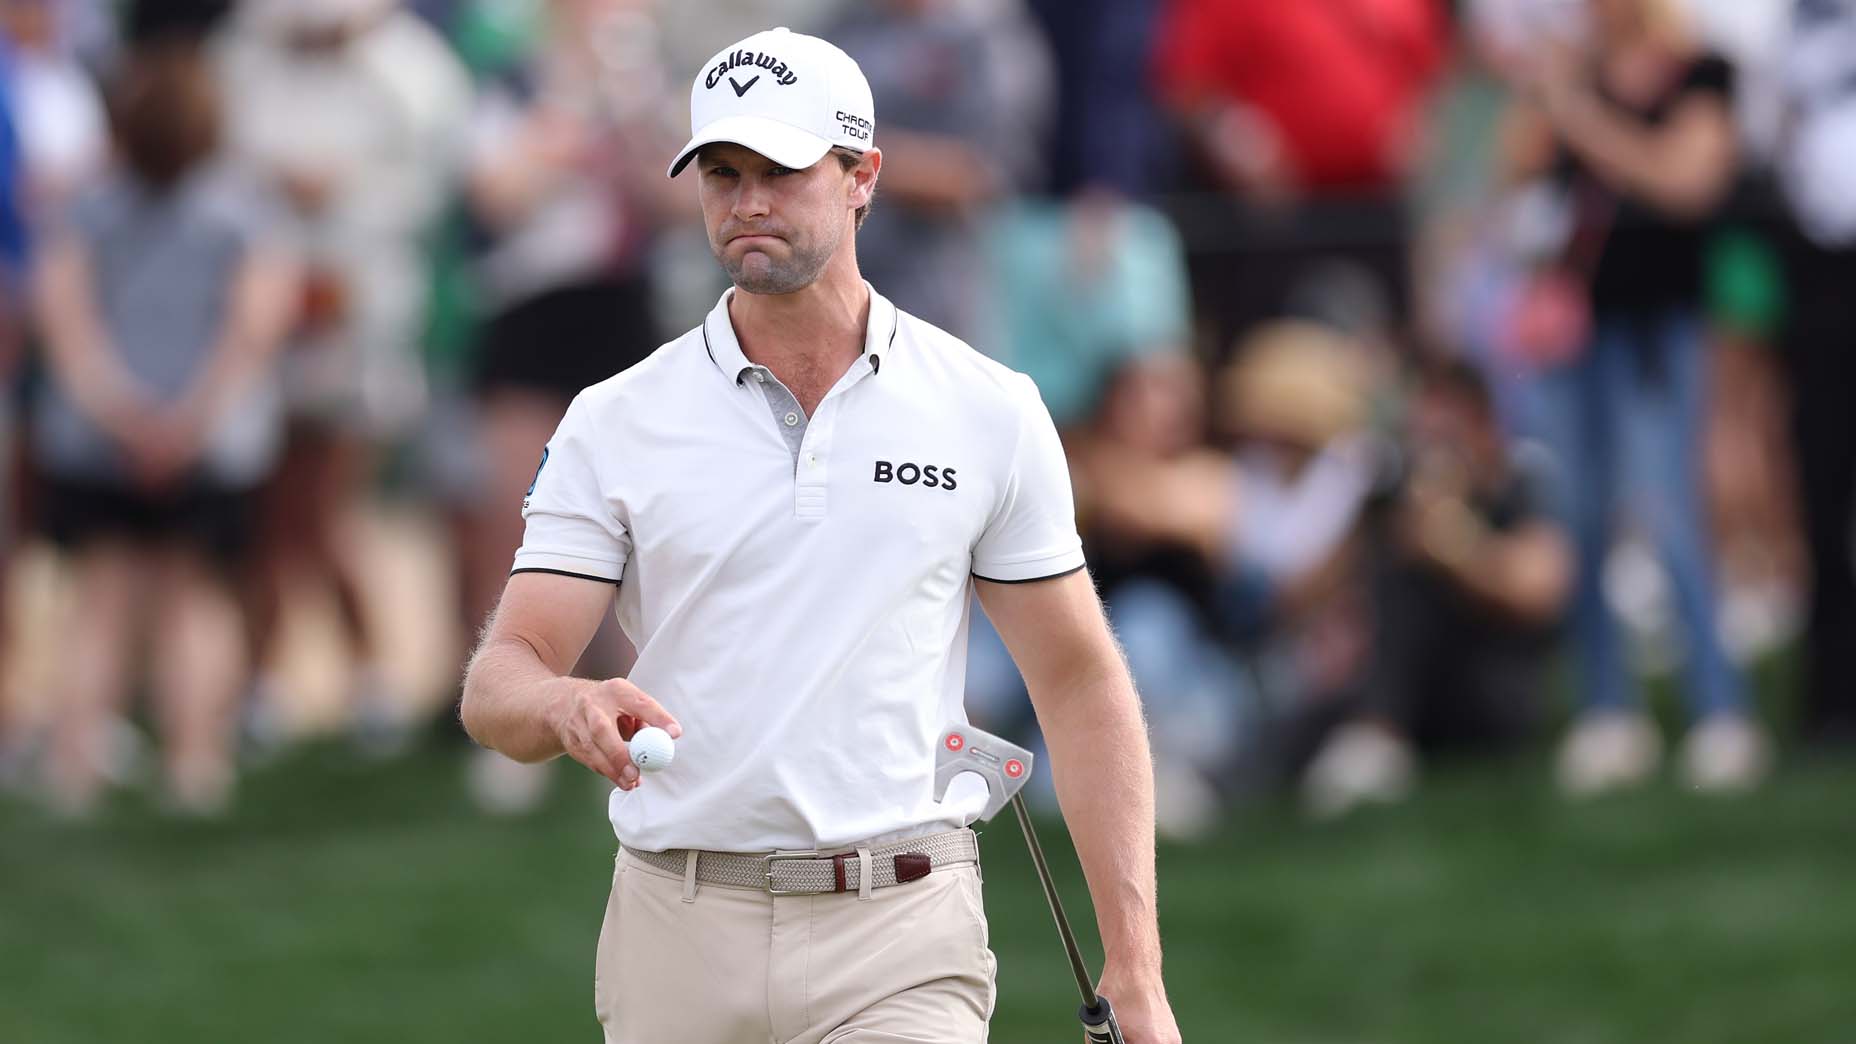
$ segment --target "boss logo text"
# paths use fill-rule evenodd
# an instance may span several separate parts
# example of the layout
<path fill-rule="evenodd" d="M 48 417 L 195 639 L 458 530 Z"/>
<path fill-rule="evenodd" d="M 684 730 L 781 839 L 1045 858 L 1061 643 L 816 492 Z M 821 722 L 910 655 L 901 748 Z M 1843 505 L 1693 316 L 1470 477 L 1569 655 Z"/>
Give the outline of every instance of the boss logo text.
<path fill-rule="evenodd" d="M 877 460 L 875 464 L 874 481 L 878 483 L 896 482 L 905 485 L 921 485 L 927 488 L 939 488 L 950 491 L 957 489 L 955 469 L 930 465 L 924 466 L 909 462 L 897 464 L 887 461 Z"/>

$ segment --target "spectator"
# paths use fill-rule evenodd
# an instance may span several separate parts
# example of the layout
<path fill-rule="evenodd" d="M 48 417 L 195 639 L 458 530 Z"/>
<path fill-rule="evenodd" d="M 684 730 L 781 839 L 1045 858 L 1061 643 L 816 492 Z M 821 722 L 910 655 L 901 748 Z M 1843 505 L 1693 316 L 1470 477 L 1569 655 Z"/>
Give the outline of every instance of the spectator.
<path fill-rule="evenodd" d="M 1730 655 L 1743 664 L 1788 646 L 1801 637 L 1808 566 L 1795 472 L 1796 454 L 1789 431 L 1790 401 L 1778 337 L 1785 327 L 1788 294 L 1779 243 L 1783 228 L 1767 228 L 1772 211 L 1762 183 L 1757 212 L 1744 206 L 1742 215 L 1715 232 L 1707 249 L 1705 273 L 1709 338 L 1714 346 L 1711 414 L 1705 424 L 1705 470 L 1719 571 L 1722 634 Z"/>
<path fill-rule="evenodd" d="M 1107 439 L 1101 423 L 1075 441 L 1073 467 L 1080 516 L 1090 530 L 1108 533 L 1122 546 L 1162 545 L 1190 551 L 1213 567 L 1221 601 L 1238 590 L 1286 611 L 1316 586 L 1351 534 L 1373 482 L 1373 465 L 1363 439 L 1370 390 L 1360 347 L 1344 336 L 1311 322 L 1286 321 L 1258 328 L 1216 380 L 1213 428 L 1235 448 L 1229 453 L 1207 451 L 1189 437 L 1198 407 L 1157 408 L 1153 402 L 1192 402 L 1179 385 L 1188 378 L 1185 360 L 1163 357 L 1124 370 L 1105 401 Z"/>
<path fill-rule="evenodd" d="M 27 236 L 25 160 L 19 135 L 15 105 L 15 86 L 10 57 L 0 48 L 0 291 L 0 302 L 4 302 L 4 325 L 10 328 L 16 324 L 21 312 L 17 294 L 21 286 Z M 11 349 L 14 342 L 9 338 L 4 342 L 9 350 L 0 351 L 0 373 L 10 380 L 18 359 Z"/>
<path fill-rule="evenodd" d="M 887 287 L 899 307 L 982 347 L 992 344 L 982 236 L 983 212 L 1037 181 L 1052 87 L 1049 55 L 1043 41 L 1016 0 L 965 3 L 960 0 L 881 0 L 858 6 L 827 35 L 866 69 L 882 123 L 886 168 L 881 193 L 858 237 L 861 270 L 875 285 Z"/>
<path fill-rule="evenodd" d="M 1360 666 L 1344 584 L 1353 536 L 1376 472 L 1363 437 L 1369 393 L 1363 347 L 1313 323 L 1287 322 L 1260 329 L 1218 379 L 1216 429 L 1236 446 L 1234 453 L 1206 445 L 1206 381 L 1196 362 L 1180 354 L 1160 353 L 1130 358 L 1117 370 L 1087 423 L 1073 426 L 1067 441 L 1079 519 L 1091 566 L 1142 692 L 1166 770 L 1157 781 L 1158 822 L 1172 836 L 1193 837 L 1210 825 L 1220 805 L 1216 784 L 1235 785 L 1262 774 L 1266 720 L 1280 709 L 1338 689 Z M 1010 729 L 1025 705 L 1002 647 L 977 619 L 969 665 L 969 706 L 992 727 Z M 1263 690 L 1244 664 L 1261 646 L 1271 646 L 1261 658 L 1288 663 Z"/>
<path fill-rule="evenodd" d="M 1230 458 L 1205 446 L 1205 380 L 1196 360 L 1169 352 L 1128 360 L 1109 383 L 1089 424 L 1073 432 L 1069 446 L 1081 530 L 1092 573 L 1124 648 L 1143 700 L 1157 752 L 1156 798 L 1159 827 L 1172 837 L 1193 837 L 1214 825 L 1219 804 L 1211 783 L 1231 777 L 1249 719 L 1254 718 L 1252 696 L 1231 654 L 1221 643 L 1215 576 L 1225 554 L 1219 538 L 1233 498 Z"/>
<path fill-rule="evenodd" d="M 16 405 L 20 386 L 24 317 L 22 265 L 24 258 L 25 231 L 21 205 L 21 156 L 13 122 L 11 89 L 4 56 L 0 54 L 0 596 L 9 590 L 10 567 L 20 518 L 16 461 L 20 451 Z M 23 757 L 16 697 L 0 678 L 0 788 L 16 781 Z M 11 663 L 12 619 L 5 597 L 0 597 L 0 664 Z"/>
<path fill-rule="evenodd" d="M 1280 320 L 1252 330 L 1217 376 L 1215 430 L 1235 448 L 1237 502 L 1225 525 L 1226 553 L 1234 570 L 1278 612 L 1290 616 L 1298 605 L 1318 601 L 1318 591 L 1332 586 L 1338 560 L 1343 557 L 1379 475 L 1368 427 L 1381 390 L 1374 381 L 1375 363 L 1364 344 L 1332 328 L 1304 320 Z M 1337 682 L 1346 672 L 1338 668 L 1313 672 Z"/>
<path fill-rule="evenodd" d="M 69 17 L 64 6 L 44 0 L 0 0 L 0 26 L 10 50 L 9 65 L 17 131 L 25 168 L 24 198 L 29 213 L 43 214 L 60 210 L 73 191 L 93 174 L 106 158 L 107 131 L 102 103 L 92 79 L 69 47 L 61 20 Z"/>
<path fill-rule="evenodd" d="M 1543 709 L 1544 685 L 1553 650 L 1552 637 L 1572 581 L 1571 543 L 1547 512 L 1547 480 L 1540 455 L 1509 451 L 1488 388 L 1477 371 L 1462 362 L 1433 365 L 1419 386 L 1406 440 L 1410 470 L 1402 494 L 1389 506 L 1372 565 L 1374 640 L 1357 701 L 1334 709 L 1342 717 L 1303 776 L 1304 797 L 1315 814 L 1339 814 L 1361 801 L 1398 799 L 1410 788 L 1416 763 L 1413 748 L 1487 750 L 1513 746 L 1530 734 Z"/>
<path fill-rule="evenodd" d="M 1191 307 L 1184 257 L 1178 234 L 1163 214 L 1104 192 L 1087 192 L 1061 204 L 1029 201 L 998 211 L 989 232 L 987 247 L 999 292 L 1001 360 L 1032 377 L 1060 430 L 1084 422 L 1106 389 L 1110 377 L 1132 360 L 1184 352 L 1189 348 Z"/>
<path fill-rule="evenodd" d="M 1447 25 L 1437 0 L 1323 0 L 1317 3 L 1282 3 L 1271 0 L 1173 0 L 1164 11 L 1153 60 L 1157 91 L 1192 146 L 1203 186 L 1239 202 L 1179 200 L 1175 216 L 1195 239 L 1194 287 L 1211 349 L 1223 350 L 1256 324 L 1285 314 L 1288 293 L 1309 268 L 1326 267 L 1338 260 L 1372 273 L 1401 303 L 1407 296 L 1408 230 L 1400 188 L 1419 158 L 1418 137 L 1422 107 L 1443 59 Z"/>
<path fill-rule="evenodd" d="M 1341 693 L 1361 669 L 1365 642 L 1354 582 L 1356 531 L 1378 470 L 1365 433 L 1372 390 L 1363 346 L 1325 327 L 1307 322 L 1280 322 L 1257 329 L 1217 378 L 1213 427 L 1232 450 L 1213 451 L 1196 442 L 1199 381 L 1183 360 L 1165 355 L 1131 365 L 1112 386 L 1100 420 L 1074 440 L 1072 465 L 1080 517 L 1105 594 L 1123 580 L 1162 581 L 1174 597 L 1173 617 L 1183 619 L 1182 606 L 1226 647 L 1278 665 L 1261 697 L 1270 707 L 1253 706 L 1236 682 L 1226 686 L 1254 740 L 1258 714 L 1291 713 Z M 1218 657 L 1194 652 L 1178 661 L 1215 664 Z M 1141 591 L 1140 601 L 1153 604 L 1152 589 Z M 1256 753 L 1232 748 L 1227 740 L 1225 754 Z M 1208 732 L 1200 742 L 1223 739 Z M 1208 667 L 1209 677 L 1229 673 Z"/>
<path fill-rule="evenodd" d="M 1091 190 L 1105 190 L 1142 202 L 1150 201 L 1170 173 L 1172 145 L 1147 82 L 1147 57 L 1152 53 L 1159 20 L 1159 5 L 1143 0 L 1031 0 L 1029 6 L 1050 43 L 1056 76 L 1056 117 L 1050 152 L 1048 189 L 1058 197 Z"/>
<path fill-rule="evenodd" d="M 643 0 L 555 0 L 527 62 L 492 79 L 480 96 L 470 141 L 468 189 L 472 211 L 486 241 L 474 269 L 485 314 L 475 378 L 482 479 L 470 516 L 466 569 L 470 635 L 475 636 L 501 590 L 523 532 L 521 505 L 543 447 L 576 394 L 639 361 L 664 339 L 655 314 L 649 255 L 663 216 L 690 209 L 693 199 L 664 175 L 659 156 L 673 153 L 683 139 L 665 121 L 684 107 L 659 62 L 655 18 Z M 540 782 L 544 770 L 480 750 L 479 792 L 499 807 L 519 807 L 523 776 Z"/>
<path fill-rule="evenodd" d="M 1856 741 L 1856 583 L 1851 556 L 1851 532 L 1856 519 L 1856 305 L 1856 47 L 1856 5 L 1832 0 L 1801 0 L 1796 5 L 1787 84 L 1792 130 L 1780 154 L 1780 172 L 1798 228 L 1786 252 L 1792 315 L 1784 352 L 1791 371 L 1797 463 L 1811 562 L 1805 686 L 1805 729 L 1815 739 Z"/>
<path fill-rule="evenodd" d="M 35 406 L 33 451 L 45 481 L 42 526 L 70 557 L 77 587 L 64 633 L 83 653 L 64 656 L 47 782 L 56 807 L 71 814 L 89 810 L 99 793 L 104 728 L 126 696 L 132 654 L 143 632 L 152 631 L 154 713 L 163 733 L 168 798 L 181 812 L 211 813 L 225 807 L 233 784 L 228 742 L 239 675 L 238 637 L 229 615 L 230 574 L 249 538 L 252 490 L 270 468 L 280 432 L 273 357 L 289 315 L 292 278 L 255 190 L 212 161 L 218 134 L 218 106 L 209 68 L 192 44 L 171 43 L 130 54 L 112 93 L 112 125 L 120 158 L 116 168 L 80 193 L 37 257 L 35 287 L 51 375 Z"/>
<path fill-rule="evenodd" d="M 1708 365 L 1700 312 L 1703 227 L 1735 174 L 1735 138 L 1730 116 L 1732 69 L 1718 57 L 1695 53 L 1662 0 L 1592 0 L 1592 45 L 1583 53 L 1547 51 L 1522 80 L 1535 135 L 1523 148 L 1548 161 L 1551 180 L 1570 202 L 1572 242 L 1558 268 L 1563 289 L 1586 277 L 1591 322 L 1546 324 L 1556 331 L 1529 339 L 1541 397 L 1539 422 L 1566 471 L 1562 509 L 1579 554 L 1572 623 L 1583 707 L 1561 750 L 1558 775 L 1568 793 L 1585 794 L 1637 782 L 1658 762 L 1660 741 L 1632 692 L 1623 641 L 1601 582 L 1619 508 L 1631 507 L 1666 564 L 1682 629 L 1693 722 L 1682 758 L 1687 780 L 1698 789 L 1725 790 L 1749 787 L 1763 775 L 1767 742 L 1751 720 L 1744 686 L 1719 637 L 1705 503 L 1701 491 L 1701 431 Z M 1561 292 L 1554 310 L 1564 311 L 1576 302 Z"/>
<path fill-rule="evenodd" d="M 0 517 L 0 592 L 3 588 L 17 504 L 13 466 L 20 448 L 13 436 L 16 422 L 14 411 L 28 371 L 23 365 L 27 329 L 25 275 L 34 227 L 65 208 L 72 193 L 94 175 L 106 157 L 108 142 L 102 102 L 92 81 L 68 45 L 64 22 L 72 21 L 68 7 L 46 0 L 0 0 L 0 76 L 5 100 L 4 153 L 4 203 L 0 205 L 0 502 L 7 517 Z"/>
<path fill-rule="evenodd" d="M 261 557 L 251 607 L 254 659 L 260 671 L 268 665 L 287 580 L 303 579 L 332 588 L 355 666 L 353 692 L 362 741 L 388 751 L 404 737 L 405 701 L 393 697 L 362 602 L 360 566 L 341 532 L 370 487 L 378 452 L 418 421 L 426 393 L 417 345 L 427 282 L 424 236 L 446 198 L 468 102 L 469 85 L 461 66 L 435 31 L 391 0 L 256 0 L 232 23 L 220 56 L 224 82 L 237 86 L 229 95 L 228 136 L 236 155 L 259 171 L 290 203 L 290 230 L 307 265 L 301 316 L 285 360 L 292 420 L 285 457 L 267 491 Z M 260 674 L 254 701 L 259 723 L 274 720 L 275 684 Z"/>
<path fill-rule="evenodd" d="M 1222 184 L 1243 197 L 1268 200 L 1330 190 L 1378 190 L 1398 183 L 1414 161 L 1412 132 L 1426 91 L 1442 60 L 1445 24 L 1432 0 L 1339 0 L 1310 4 L 1283 4 L 1260 0 L 1174 0 L 1167 12 L 1156 57 L 1160 91 L 1182 118 Z"/>

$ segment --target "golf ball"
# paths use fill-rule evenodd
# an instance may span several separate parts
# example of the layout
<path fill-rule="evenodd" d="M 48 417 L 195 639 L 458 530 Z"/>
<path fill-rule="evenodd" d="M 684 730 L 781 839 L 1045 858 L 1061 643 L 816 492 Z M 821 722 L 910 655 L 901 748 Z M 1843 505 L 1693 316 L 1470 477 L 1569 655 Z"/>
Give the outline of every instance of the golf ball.
<path fill-rule="evenodd" d="M 629 743 L 629 754 L 633 763 L 643 772 L 656 772 L 668 767 L 674 759 L 675 751 L 673 738 L 663 729 L 651 725 L 636 731 Z"/>

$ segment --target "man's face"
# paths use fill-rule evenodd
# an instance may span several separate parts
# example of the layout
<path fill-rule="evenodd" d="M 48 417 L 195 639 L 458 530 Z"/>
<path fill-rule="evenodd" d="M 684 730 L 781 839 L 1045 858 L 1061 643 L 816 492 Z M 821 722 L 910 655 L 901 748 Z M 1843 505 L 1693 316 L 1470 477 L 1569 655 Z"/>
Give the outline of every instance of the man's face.
<path fill-rule="evenodd" d="M 10 41 L 21 48 L 34 49 L 49 46 L 56 40 L 56 17 L 49 0 L 4 0 L 0 5 L 0 29 Z"/>
<path fill-rule="evenodd" d="M 1626 38 L 1637 35 L 1643 28 L 1648 16 L 1648 6 L 1645 0 L 1590 0 L 1588 10 L 1594 25 L 1600 36 L 1607 39 Z"/>
<path fill-rule="evenodd" d="M 695 162 L 706 229 L 712 250 L 737 288 L 756 294 L 793 294 L 816 280 L 850 233 L 858 190 L 855 168 L 847 173 L 837 156 L 828 154 L 808 169 L 794 171 L 740 145 L 718 143 L 702 147 Z"/>
<path fill-rule="evenodd" d="M 1424 390 L 1414 405 L 1410 420 L 1414 452 L 1421 462 L 1446 463 L 1474 487 L 1485 486 L 1499 480 L 1503 454 L 1503 443 L 1495 421 L 1486 406 L 1471 399 L 1465 393 L 1446 387 L 1432 387 Z"/>

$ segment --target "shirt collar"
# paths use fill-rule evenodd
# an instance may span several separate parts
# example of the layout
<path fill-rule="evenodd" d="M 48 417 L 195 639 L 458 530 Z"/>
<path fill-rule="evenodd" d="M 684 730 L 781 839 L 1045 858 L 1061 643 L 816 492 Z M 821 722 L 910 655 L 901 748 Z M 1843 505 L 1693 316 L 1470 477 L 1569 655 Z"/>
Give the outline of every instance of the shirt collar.
<path fill-rule="evenodd" d="M 717 304 L 705 318 L 701 330 L 705 349 L 718 370 L 737 384 L 742 383 L 747 374 L 759 368 L 747 358 L 741 348 L 728 313 L 728 304 L 734 292 L 732 287 L 722 294 Z M 863 358 L 868 360 L 873 373 L 879 373 L 885 357 L 893 351 L 899 325 L 899 312 L 893 304 L 877 292 L 865 281 L 870 297 L 869 315 L 867 320 Z"/>

